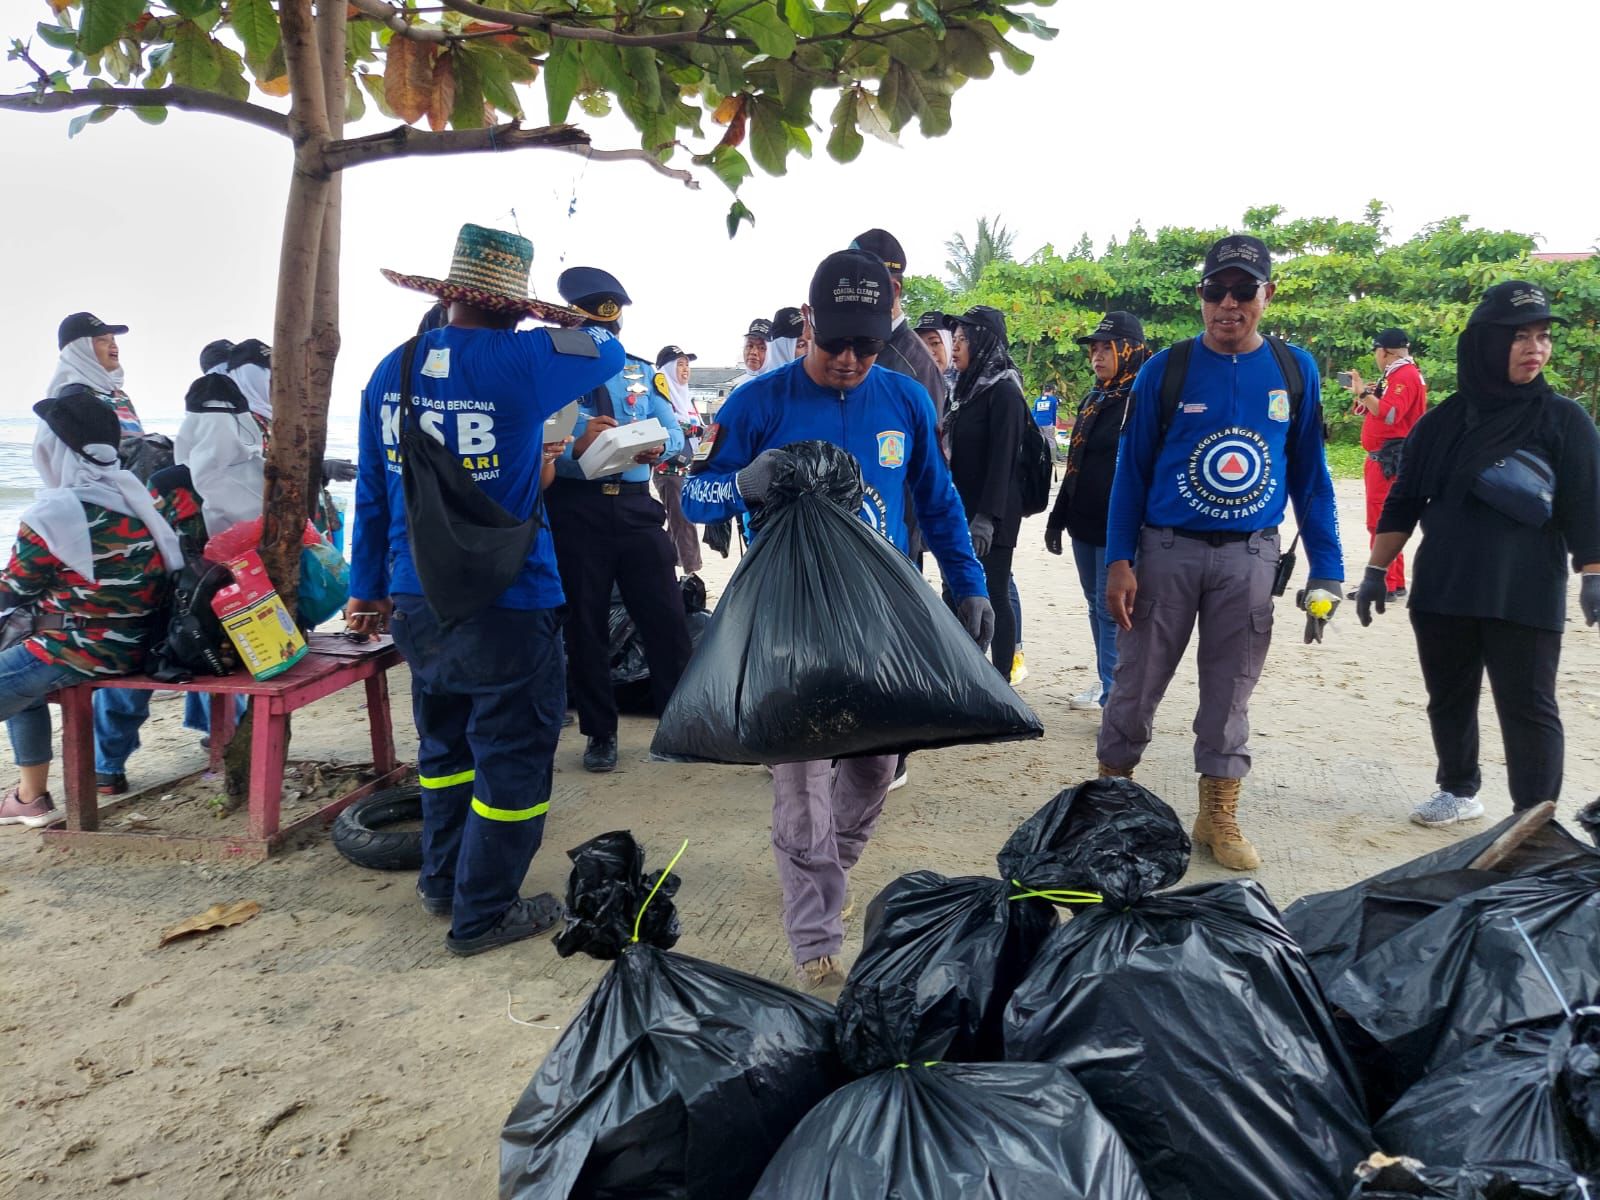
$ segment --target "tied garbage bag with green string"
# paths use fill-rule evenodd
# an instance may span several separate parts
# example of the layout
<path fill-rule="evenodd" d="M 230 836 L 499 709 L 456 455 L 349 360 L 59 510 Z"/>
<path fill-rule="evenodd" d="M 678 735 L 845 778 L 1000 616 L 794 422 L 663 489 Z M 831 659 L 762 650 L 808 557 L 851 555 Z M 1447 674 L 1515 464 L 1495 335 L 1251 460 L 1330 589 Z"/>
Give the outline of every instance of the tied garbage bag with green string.
<path fill-rule="evenodd" d="M 660 948 L 677 939 L 677 919 L 660 920 L 651 911 L 676 880 L 669 872 L 643 875 L 643 854 L 626 834 L 609 834 L 574 852 L 574 877 L 568 888 L 568 945 L 614 962 L 535 1073 L 501 1130 L 500 1193 L 502 1200 L 713 1200 L 747 1196 L 774 1152 L 801 1117 L 845 1078 L 834 1051 L 832 1008 L 823 1002 L 735 970 Z"/>
<path fill-rule="evenodd" d="M 1150 1200 L 1126 1147 L 1068 1071 L 1049 1064 L 999 1063 L 914 1063 L 875 1073 L 844 1086 L 815 1107 L 798 1126 L 773 1159 L 749 1200 Z"/>
<path fill-rule="evenodd" d="M 1087 907 L 1055 930 L 1012 997 L 1004 1021 L 1007 1059 L 1057 1062 L 1071 1071 L 1126 1142 L 1151 1193 L 1165 1200 L 1275 1200 L 1338 1196 L 1349 1190 L 1351 1169 L 1374 1149 L 1358 1080 L 1307 962 L 1259 885 L 1250 880 L 1213 883 Z"/>
<path fill-rule="evenodd" d="M 997 858 L 999 878 L 966 877 L 951 879 L 931 871 L 914 871 L 890 883 L 869 905 L 862 948 L 837 1004 L 840 1055 L 853 1073 L 864 1074 L 910 1060 L 997 1061 L 1004 1057 L 1001 1021 L 1006 1003 L 1057 923 L 1055 905 L 1096 904 L 1105 888 L 1108 901 L 1123 898 L 1140 888 L 1176 883 L 1188 863 L 1189 842 L 1171 809 L 1130 779 L 1095 780 L 1061 792 L 1015 830 Z"/>

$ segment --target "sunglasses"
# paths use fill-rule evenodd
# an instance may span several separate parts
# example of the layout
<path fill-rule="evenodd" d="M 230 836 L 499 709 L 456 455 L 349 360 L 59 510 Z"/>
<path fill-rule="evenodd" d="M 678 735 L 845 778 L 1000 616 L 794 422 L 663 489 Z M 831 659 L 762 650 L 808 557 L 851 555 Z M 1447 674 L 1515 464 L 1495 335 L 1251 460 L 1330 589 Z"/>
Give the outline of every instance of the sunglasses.
<path fill-rule="evenodd" d="M 1262 285 L 1260 281 L 1250 281 L 1229 285 L 1213 282 L 1203 283 L 1200 288 L 1201 295 L 1207 302 L 1218 303 L 1226 296 L 1231 294 L 1234 300 L 1242 304 L 1253 300 L 1257 295 Z"/>
<path fill-rule="evenodd" d="M 872 358 L 880 354 L 885 345 L 884 339 L 868 337 L 851 337 L 820 340 L 816 343 L 823 351 L 831 356 L 842 355 L 847 349 L 852 350 L 858 359 Z"/>

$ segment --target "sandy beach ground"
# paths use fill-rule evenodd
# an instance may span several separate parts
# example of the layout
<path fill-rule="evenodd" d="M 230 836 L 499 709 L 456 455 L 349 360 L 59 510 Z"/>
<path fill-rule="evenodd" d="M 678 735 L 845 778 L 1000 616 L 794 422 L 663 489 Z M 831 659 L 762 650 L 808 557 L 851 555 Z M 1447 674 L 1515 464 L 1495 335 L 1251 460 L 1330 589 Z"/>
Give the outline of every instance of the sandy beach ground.
<path fill-rule="evenodd" d="M 500 1123 L 604 964 L 557 958 L 547 938 L 464 961 L 444 952 L 445 925 L 420 911 L 410 876 L 357 869 L 336 854 L 324 833 L 308 837 L 256 867 L 77 858 L 44 848 L 35 833 L 0 828 L 0 1196 L 55 1197 L 490 1197 L 495 1191 Z M 1255 768 L 1246 786 L 1242 821 L 1264 856 L 1259 878 L 1281 907 L 1300 894 L 1335 887 L 1453 840 L 1457 830 L 1426 832 L 1406 823 L 1408 808 L 1432 789 L 1432 756 L 1414 650 L 1405 613 L 1392 610 L 1366 631 L 1344 605 L 1320 647 L 1301 644 L 1303 619 L 1286 596 L 1253 714 Z M 567 849 L 606 829 L 633 829 L 658 865 L 687 837 L 678 902 L 685 933 L 679 949 L 781 980 L 789 976 L 769 841 L 770 791 L 762 769 L 649 764 L 650 720 L 624 719 L 619 771 L 600 778 L 580 770 L 581 739 L 570 729 L 558 753 L 553 814 L 525 890 L 563 890 Z M 1092 674 L 1084 604 L 1070 560 L 1042 550 L 1043 517 L 1027 522 L 1017 557 L 1030 676 L 1019 689 L 1043 718 L 1048 736 L 1036 743 L 933 751 L 913 758 L 911 785 L 893 794 L 854 884 L 863 899 L 907 869 L 989 875 L 1007 833 L 1054 792 L 1093 773 L 1096 715 L 1067 707 Z M 1600 791 L 1600 634 L 1570 623 L 1559 684 L 1568 741 L 1563 817 Z M 165 780 L 203 768 L 204 752 L 180 725 L 181 703 L 160 701 L 129 773 L 134 787 L 157 790 L 110 815 L 112 825 L 136 810 L 154 824 L 193 820 L 164 806 Z M 1170 691 L 1140 778 L 1188 819 L 1196 807 L 1189 728 L 1195 703 L 1192 654 Z M 296 719 L 291 759 L 362 759 L 367 744 L 359 693 L 344 692 Z M 157 949 L 160 931 L 216 902 L 249 899 L 262 914 L 235 928 Z M 1510 811 L 1491 705 L 1485 696 L 1485 803 L 1491 819 Z M 1365 561 L 1359 483 L 1339 484 L 1349 574 Z M 404 672 L 391 677 L 401 754 L 415 753 Z M 712 556 L 704 573 L 715 597 L 734 564 Z M 1223 874 L 1203 857 L 1190 870 L 1191 883 Z M 8 747 L 0 750 L 0 781 L 14 778 Z"/>

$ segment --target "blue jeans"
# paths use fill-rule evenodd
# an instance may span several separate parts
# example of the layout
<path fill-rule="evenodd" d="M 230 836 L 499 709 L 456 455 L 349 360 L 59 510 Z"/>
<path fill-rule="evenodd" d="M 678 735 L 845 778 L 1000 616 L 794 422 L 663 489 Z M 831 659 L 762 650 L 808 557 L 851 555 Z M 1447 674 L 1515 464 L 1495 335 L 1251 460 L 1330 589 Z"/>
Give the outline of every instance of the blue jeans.
<path fill-rule="evenodd" d="M 1013 615 L 1015 633 L 1014 638 L 1016 647 L 1019 651 L 1023 645 L 1023 639 L 1022 612 L 1019 592 L 1013 575 L 1008 580 L 1009 600 Z"/>
<path fill-rule="evenodd" d="M 418 769 L 423 811 L 421 891 L 430 898 L 453 897 L 452 935 L 468 939 L 490 930 L 513 903 L 541 841 L 551 793 L 554 756 L 566 708 L 565 659 L 558 611 L 490 608 L 445 630 L 419 595 L 396 594 L 392 628 L 396 646 L 412 671 L 413 716 L 419 739 Z"/>
<path fill-rule="evenodd" d="M 1080 582 L 1087 605 L 1092 638 L 1096 652 L 1097 668 L 1102 690 L 1100 705 L 1104 707 L 1111 694 L 1113 677 L 1117 661 L 1117 626 L 1110 613 L 1106 598 L 1107 580 L 1106 548 L 1072 538 L 1071 543 Z"/>
<path fill-rule="evenodd" d="M 89 676 L 71 667 L 47 662 L 34 656 L 23 642 L 0 652 L 0 719 L 5 719 L 16 763 L 19 767 L 47 764 L 52 760 L 51 719 L 43 697 L 60 687 L 81 682 Z"/>
<path fill-rule="evenodd" d="M 148 718 L 153 692 L 129 689 L 101 689 L 93 693 L 96 774 L 122 774 L 128 759 L 141 746 L 140 729 Z M 185 693 L 184 727 L 205 734 L 210 730 L 209 698 L 201 693 Z M 241 719 L 248 701 L 244 696 L 238 696 L 236 712 Z"/>

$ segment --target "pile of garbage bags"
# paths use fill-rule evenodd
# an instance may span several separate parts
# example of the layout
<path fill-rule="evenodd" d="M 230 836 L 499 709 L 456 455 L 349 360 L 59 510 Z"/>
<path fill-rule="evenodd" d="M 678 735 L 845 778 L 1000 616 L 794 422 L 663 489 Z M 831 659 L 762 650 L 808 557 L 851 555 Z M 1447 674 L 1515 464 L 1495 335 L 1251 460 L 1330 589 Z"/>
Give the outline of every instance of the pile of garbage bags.
<path fill-rule="evenodd" d="M 738 565 L 657 729 L 652 747 L 655 753 L 710 762 L 774 764 L 1041 737 L 1040 720 L 1003 679 L 905 555 L 857 517 L 864 493 L 858 463 L 848 452 L 825 442 L 803 442 L 790 445 L 767 501 L 753 517 L 756 539 Z"/>
<path fill-rule="evenodd" d="M 1540 811 L 1335 892 L 1303 898 L 1281 916 L 1259 884 L 1245 878 L 1181 887 L 1191 848 L 1175 812 L 1141 785 L 1121 780 L 1093 780 L 1055 795 L 998 849 L 996 877 L 948 877 L 927 869 L 899 877 L 871 901 L 862 950 L 835 1007 L 782 986 L 666 950 L 678 937 L 671 873 L 645 873 L 643 852 L 627 833 L 608 834 L 576 850 L 561 952 L 583 951 L 614 963 L 529 1084 L 502 1132 L 502 1200 L 709 1200 L 713 1197 L 959 1200 L 1264 1200 L 1307 1199 L 1598 1200 L 1600 1184 L 1600 855 Z"/>

